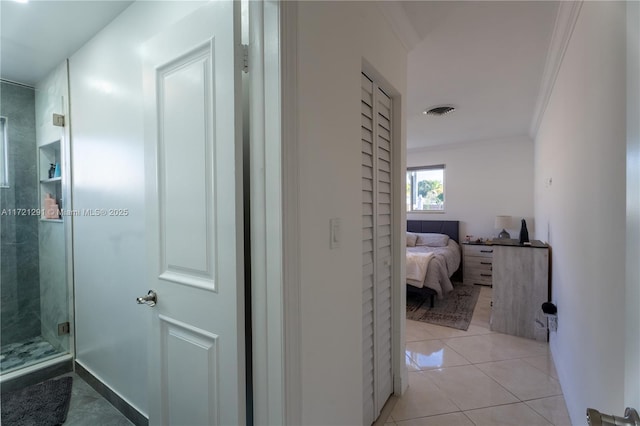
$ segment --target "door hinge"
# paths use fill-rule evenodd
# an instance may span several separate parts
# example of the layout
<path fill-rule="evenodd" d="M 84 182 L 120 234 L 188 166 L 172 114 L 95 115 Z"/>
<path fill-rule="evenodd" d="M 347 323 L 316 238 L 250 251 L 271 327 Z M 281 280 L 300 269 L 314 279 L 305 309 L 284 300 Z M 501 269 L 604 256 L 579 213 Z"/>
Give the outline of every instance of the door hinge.
<path fill-rule="evenodd" d="M 70 332 L 70 324 L 69 322 L 66 322 L 58 324 L 58 335 L 62 335 L 69 334 Z"/>
<path fill-rule="evenodd" d="M 53 113 L 53 124 L 54 126 L 63 127 L 65 126 L 65 116 L 63 115 Z"/>
<path fill-rule="evenodd" d="M 242 71 L 246 73 L 248 73 L 249 69 L 249 46 L 245 44 L 241 44 L 242 58 Z"/>

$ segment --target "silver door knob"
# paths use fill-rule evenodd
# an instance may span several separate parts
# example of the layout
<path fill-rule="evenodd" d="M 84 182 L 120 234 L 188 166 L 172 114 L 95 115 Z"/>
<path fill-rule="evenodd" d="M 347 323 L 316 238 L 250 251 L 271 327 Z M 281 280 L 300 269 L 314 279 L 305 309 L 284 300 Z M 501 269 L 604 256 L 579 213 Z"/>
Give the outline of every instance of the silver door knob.
<path fill-rule="evenodd" d="M 601 413 L 597 410 L 590 408 L 587 409 L 587 418 L 589 426 L 624 426 L 622 425 L 636 426 L 640 425 L 640 416 L 634 408 L 627 407 L 624 414 L 626 416 L 623 418 L 616 416 L 609 415 Z"/>
<path fill-rule="evenodd" d="M 149 290 L 148 294 L 147 295 L 142 297 L 138 297 L 136 300 L 138 304 L 145 304 L 151 307 L 155 306 L 157 302 L 157 295 L 154 290 Z"/>

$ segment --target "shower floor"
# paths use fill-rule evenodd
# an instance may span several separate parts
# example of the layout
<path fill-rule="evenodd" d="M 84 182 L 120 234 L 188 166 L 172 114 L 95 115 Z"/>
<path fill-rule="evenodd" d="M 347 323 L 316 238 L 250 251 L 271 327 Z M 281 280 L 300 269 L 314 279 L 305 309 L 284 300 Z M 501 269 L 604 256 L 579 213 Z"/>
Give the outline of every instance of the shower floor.
<path fill-rule="evenodd" d="M 57 350 L 48 342 L 39 336 L 24 341 L 5 345 L 0 348 L 0 372 L 4 373 L 49 359 L 62 353 Z"/>

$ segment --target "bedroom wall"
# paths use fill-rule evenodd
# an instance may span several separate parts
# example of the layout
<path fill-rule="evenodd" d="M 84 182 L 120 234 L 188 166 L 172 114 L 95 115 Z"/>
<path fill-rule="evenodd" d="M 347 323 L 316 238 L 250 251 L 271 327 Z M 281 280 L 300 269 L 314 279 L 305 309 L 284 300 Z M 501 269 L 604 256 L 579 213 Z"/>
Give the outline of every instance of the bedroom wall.
<path fill-rule="evenodd" d="M 625 2 L 584 2 L 566 51 L 536 139 L 535 160 L 535 214 L 537 226 L 536 236 L 544 240 L 548 233 L 552 251 L 552 300 L 558 305 L 558 331 L 550 335 L 550 344 L 569 412 L 573 424 L 585 424 L 585 408 L 592 407 L 606 413 L 622 415 L 625 401 L 625 215 L 626 184 L 625 165 L 626 147 Z M 551 186 L 546 183 L 548 178 L 552 178 Z"/>
<path fill-rule="evenodd" d="M 392 32 L 375 2 L 300 2 L 298 6 L 298 48 L 299 182 L 301 285 L 301 320 L 302 424 L 345 425 L 362 424 L 362 302 L 361 141 L 360 74 L 366 61 L 379 72 L 398 93 L 405 94 L 407 55 L 402 45 Z M 340 247 L 332 251 L 329 247 L 329 219 L 341 218 Z M 404 136 L 394 141 L 401 148 L 395 163 L 404 166 Z M 405 220 L 401 211 L 397 218 L 398 228 Z M 397 188 L 402 189 L 404 180 L 397 179 Z M 396 117 L 403 113 L 396 108 Z"/>
<path fill-rule="evenodd" d="M 460 220 L 460 236 L 471 235 L 478 237 L 495 237 L 499 231 L 494 229 L 495 215 L 511 215 L 513 220 L 512 229 L 507 229 L 512 238 L 518 238 L 520 227 L 520 219 L 525 218 L 531 236 L 535 229 L 533 200 L 534 152 L 533 142 L 528 136 L 497 140 L 468 142 L 447 146 L 441 146 L 407 151 L 407 167 L 445 164 L 445 213 L 407 213 L 408 219 L 425 220 Z"/>
<path fill-rule="evenodd" d="M 163 28 L 178 20 L 201 4 L 197 2 L 143 2 L 134 3 L 70 58 L 70 74 L 72 133 L 73 200 L 75 209 L 129 208 L 129 215 L 122 217 L 88 217 L 78 216 L 74 218 L 74 266 L 75 282 L 77 361 L 142 413 L 147 414 L 147 338 L 149 311 L 134 304 L 135 298 L 146 293 L 145 214 L 143 95 L 140 45 Z"/>

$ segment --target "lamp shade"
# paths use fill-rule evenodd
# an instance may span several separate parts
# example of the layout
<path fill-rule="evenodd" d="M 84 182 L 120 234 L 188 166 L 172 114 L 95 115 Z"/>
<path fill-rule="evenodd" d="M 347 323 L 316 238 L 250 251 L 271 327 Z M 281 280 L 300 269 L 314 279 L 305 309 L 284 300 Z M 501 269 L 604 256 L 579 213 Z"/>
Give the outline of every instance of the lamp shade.
<path fill-rule="evenodd" d="M 511 224 L 512 220 L 511 216 L 503 215 L 496 216 L 494 229 L 506 229 L 511 227 Z"/>

